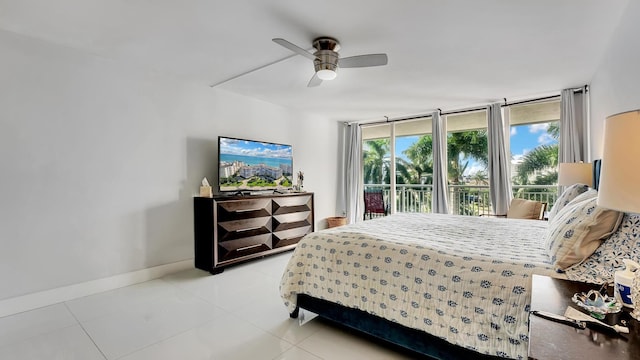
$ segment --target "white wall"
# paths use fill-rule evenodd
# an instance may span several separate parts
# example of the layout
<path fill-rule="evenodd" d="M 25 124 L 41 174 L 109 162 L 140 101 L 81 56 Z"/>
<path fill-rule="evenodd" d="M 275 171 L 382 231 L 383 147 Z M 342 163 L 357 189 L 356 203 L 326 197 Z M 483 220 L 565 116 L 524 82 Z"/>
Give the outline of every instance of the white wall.
<path fill-rule="evenodd" d="M 591 82 L 591 125 L 592 159 L 601 158 L 604 126 L 604 119 L 608 116 L 623 112 L 640 108 L 640 44 L 639 40 L 640 24 L 637 19 L 640 14 L 640 1 L 630 1 L 613 36 L 606 53 Z"/>
<path fill-rule="evenodd" d="M 192 258 L 193 254 L 193 224 L 192 201 L 203 175 L 212 179 L 217 173 L 217 136 L 221 135 L 293 144 L 294 168 L 305 172 L 305 188 L 315 192 L 316 225 L 322 227 L 324 218 L 334 215 L 336 204 L 338 125 L 328 120 L 298 113 L 271 104 L 180 80 L 172 77 L 0 30 L 0 172 L 0 300 Z"/>

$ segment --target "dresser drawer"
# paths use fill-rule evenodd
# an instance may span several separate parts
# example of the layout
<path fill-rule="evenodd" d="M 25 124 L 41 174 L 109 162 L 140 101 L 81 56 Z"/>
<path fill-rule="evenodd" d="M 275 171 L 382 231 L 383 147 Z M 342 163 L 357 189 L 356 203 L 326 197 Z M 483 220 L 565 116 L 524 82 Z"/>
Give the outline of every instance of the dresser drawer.
<path fill-rule="evenodd" d="M 272 229 L 272 217 L 260 217 L 258 218 L 252 218 L 239 220 L 220 222 L 217 225 L 217 241 L 221 242 L 249 236 L 255 236 L 257 235 L 271 233 Z"/>
<path fill-rule="evenodd" d="M 222 222 L 234 220 L 247 219 L 258 217 L 264 217 L 271 216 L 272 212 L 271 199 L 265 198 L 222 201 L 217 201 L 217 212 L 216 216 L 218 221 Z"/>
<path fill-rule="evenodd" d="M 305 211 L 303 212 L 299 212 L 273 216 L 272 230 L 275 232 L 299 227 L 310 226 L 313 220 L 311 211 Z"/>
<path fill-rule="evenodd" d="M 225 263 L 234 259 L 244 257 L 249 255 L 266 251 L 272 249 L 272 233 L 246 237 L 233 240 L 223 241 L 218 242 L 218 251 L 216 265 Z"/>
<path fill-rule="evenodd" d="M 273 215 L 285 214 L 299 212 L 312 211 L 313 206 L 312 195 L 304 195 L 300 196 L 285 197 L 277 198 L 273 198 L 273 202 L 272 209 Z"/>
<path fill-rule="evenodd" d="M 273 233 L 273 248 L 277 248 L 295 244 L 304 236 L 312 231 L 312 227 L 310 226 L 299 227 L 287 230 L 279 231 Z"/>

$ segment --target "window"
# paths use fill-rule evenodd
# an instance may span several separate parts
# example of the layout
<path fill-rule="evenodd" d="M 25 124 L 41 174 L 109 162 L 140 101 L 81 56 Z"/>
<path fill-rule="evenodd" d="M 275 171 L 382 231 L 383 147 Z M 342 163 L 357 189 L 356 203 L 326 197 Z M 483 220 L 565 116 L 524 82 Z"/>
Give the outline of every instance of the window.
<path fill-rule="evenodd" d="M 432 131 L 431 116 L 422 118 L 367 126 L 362 127 L 363 145 L 363 177 L 365 190 L 383 189 L 386 203 L 390 205 L 390 212 L 431 212 L 431 199 L 433 178 Z M 553 204 L 557 196 L 557 177 L 560 100 L 550 100 L 503 107 L 505 122 L 510 124 L 510 136 L 505 139 L 512 158 L 511 166 L 512 186 L 515 197 L 535 200 Z M 450 212 L 454 214 L 473 215 L 492 213 L 489 198 L 487 110 L 446 115 L 447 133 L 447 158 L 448 200 Z"/>
<path fill-rule="evenodd" d="M 558 149 L 560 106 L 560 100 L 549 101 L 510 106 L 510 131 L 509 142 L 512 161 L 511 168 L 512 187 L 514 192 L 514 197 L 530 199 L 545 202 L 550 206 L 554 203 L 557 196 L 558 158 Z"/>
<path fill-rule="evenodd" d="M 447 115 L 447 151 L 448 165 L 447 170 L 449 186 L 449 204 L 450 212 L 463 215 L 476 215 L 489 212 L 489 206 L 488 153 L 487 114 L 485 110 L 470 112 L 459 114 Z"/>
<path fill-rule="evenodd" d="M 431 117 L 399 122 L 395 124 L 395 154 L 396 188 L 396 212 L 431 212 L 431 200 L 433 167 L 432 144 L 432 128 Z"/>
<path fill-rule="evenodd" d="M 364 186 L 364 190 L 383 190 L 386 204 L 389 204 L 391 180 L 390 178 L 391 168 L 390 158 L 391 158 L 390 124 L 378 125 L 363 127 L 362 132 L 363 179 Z"/>

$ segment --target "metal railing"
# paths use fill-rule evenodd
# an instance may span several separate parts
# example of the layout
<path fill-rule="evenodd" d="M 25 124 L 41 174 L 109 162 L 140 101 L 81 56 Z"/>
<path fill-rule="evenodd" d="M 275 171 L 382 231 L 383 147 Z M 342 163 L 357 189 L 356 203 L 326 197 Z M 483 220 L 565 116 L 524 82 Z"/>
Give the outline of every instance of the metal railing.
<path fill-rule="evenodd" d="M 448 194 L 449 211 L 451 214 L 468 215 L 493 214 L 490 202 L 489 186 L 475 185 L 448 185 Z M 397 184 L 396 189 L 396 212 L 431 212 L 432 185 L 410 184 Z M 521 198 L 529 200 L 534 200 L 547 203 L 547 208 L 551 208 L 557 198 L 558 187 L 554 185 L 512 185 L 512 189 L 514 198 Z M 390 185 L 382 184 L 364 184 L 364 190 L 382 190 L 384 195 L 385 203 L 389 204 L 390 194 Z"/>

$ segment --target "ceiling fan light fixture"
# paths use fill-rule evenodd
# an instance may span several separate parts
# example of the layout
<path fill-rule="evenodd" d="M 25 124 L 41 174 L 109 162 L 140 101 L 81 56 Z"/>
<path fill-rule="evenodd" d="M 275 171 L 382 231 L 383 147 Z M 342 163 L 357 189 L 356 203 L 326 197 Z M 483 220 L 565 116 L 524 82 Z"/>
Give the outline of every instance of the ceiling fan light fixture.
<path fill-rule="evenodd" d="M 328 37 L 320 37 L 313 40 L 313 46 L 316 50 L 313 54 L 306 50 L 282 38 L 275 38 L 271 40 L 288 49 L 313 61 L 315 72 L 313 76 L 306 87 L 316 87 L 326 80 L 334 80 L 337 76 L 337 68 L 353 68 L 379 66 L 386 65 L 388 61 L 386 54 L 369 54 L 353 56 L 340 59 L 338 52 L 340 45 L 336 39 Z"/>
<path fill-rule="evenodd" d="M 332 80 L 336 78 L 337 77 L 337 73 L 335 71 L 328 69 L 322 69 L 317 71 L 317 76 L 322 80 Z"/>

